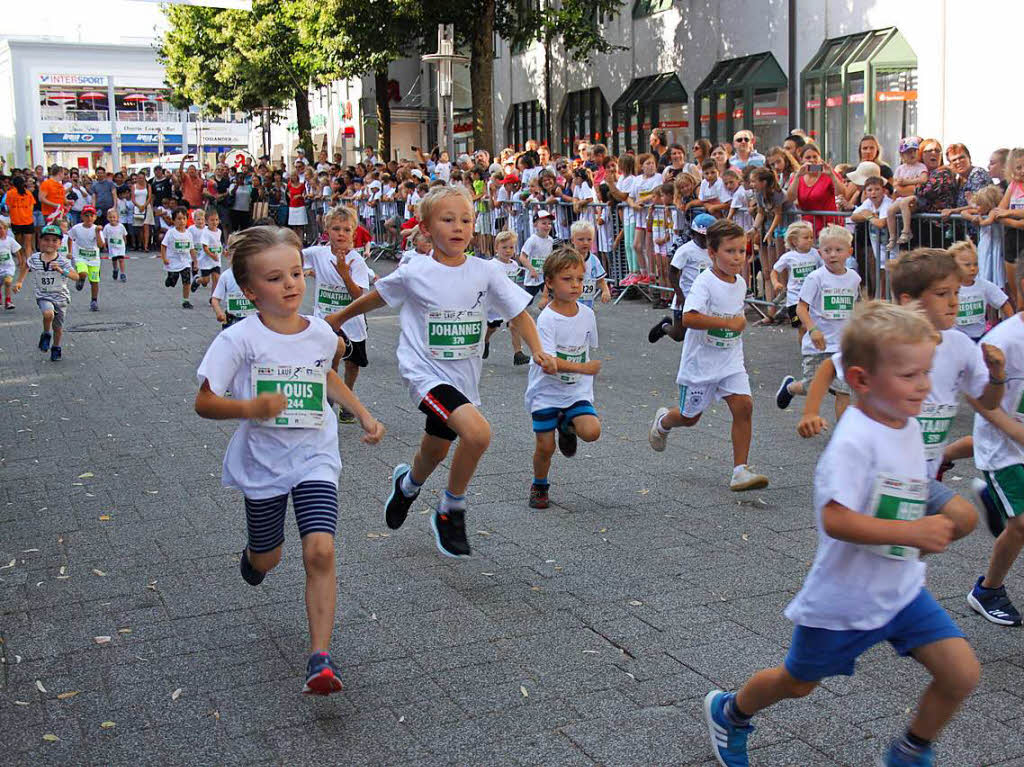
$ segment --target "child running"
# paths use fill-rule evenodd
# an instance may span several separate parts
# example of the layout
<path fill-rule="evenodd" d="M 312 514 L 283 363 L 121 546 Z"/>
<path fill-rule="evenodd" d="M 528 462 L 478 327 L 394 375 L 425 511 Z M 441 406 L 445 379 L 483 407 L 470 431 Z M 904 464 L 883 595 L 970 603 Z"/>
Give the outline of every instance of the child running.
<path fill-rule="evenodd" d="M 322 320 L 298 314 L 305 292 L 300 240 L 289 228 L 251 227 L 232 238 L 233 270 L 240 286 L 259 311 L 218 334 L 207 351 L 196 373 L 201 385 L 194 404 L 200 417 L 218 420 L 237 419 L 241 421 L 229 444 L 223 462 L 222 484 L 239 489 L 244 495 L 248 541 L 240 556 L 240 573 L 246 582 L 256 587 L 281 560 L 287 502 L 290 493 L 302 546 L 311 652 L 302 693 L 326 695 L 341 690 L 337 669 L 329 654 L 337 591 L 334 546 L 338 509 L 337 486 L 341 465 L 336 421 L 330 411 L 329 399 L 339 402 L 356 414 L 365 433 L 361 441 L 371 444 L 379 442 L 385 431 L 329 366 L 337 347 L 337 336 Z"/>
<path fill-rule="evenodd" d="M 973 242 L 969 240 L 955 242 L 948 250 L 954 258 L 960 270 L 961 278 L 956 328 L 977 343 L 986 332 L 986 313 L 989 308 L 994 309 L 1000 320 L 1012 317 L 1014 313 L 1008 295 L 997 285 L 979 276 L 979 263 L 977 250 Z"/>
<path fill-rule="evenodd" d="M 494 239 L 495 255 L 494 263 L 505 277 L 516 283 L 520 276 L 522 268 L 515 260 L 515 248 L 518 236 L 512 230 L 501 231 Z M 487 360 L 490 350 L 490 341 L 493 335 L 499 330 L 505 319 L 490 311 L 488 315 L 487 327 L 482 358 Z M 527 364 L 531 358 L 522 351 L 522 340 L 518 331 L 510 325 L 509 330 L 514 351 L 513 362 L 515 366 Z M 429 254 L 429 239 L 418 235 L 427 242 Z"/>
<path fill-rule="evenodd" d="M 189 300 L 192 275 L 198 271 L 197 256 L 192 235 L 187 231 L 188 211 L 185 207 L 176 207 L 173 212 L 173 227 L 167 230 L 160 247 L 160 255 L 167 273 L 164 285 L 172 289 L 181 279 L 182 309 L 192 309 L 193 306 Z"/>
<path fill-rule="evenodd" d="M 807 274 L 801 287 L 796 311 L 805 331 L 801 343 L 803 370 L 800 382 L 790 375 L 785 376 L 776 394 L 776 404 L 781 409 L 787 409 L 794 396 L 805 396 L 817 369 L 838 350 L 842 330 L 850 318 L 859 295 L 861 281 L 858 274 L 845 265 L 853 249 L 853 238 L 849 230 L 837 225 L 828 225 L 821 230 L 819 237 L 820 254 L 824 264 Z M 831 389 L 835 397 L 835 412 L 837 421 L 849 403 L 849 390 L 845 382 L 836 380 Z"/>
<path fill-rule="evenodd" d="M 17 281 L 13 287 L 15 293 L 20 292 L 25 276 L 31 271 L 35 286 L 35 298 L 42 315 L 43 331 L 39 337 L 38 347 L 41 352 L 49 351 L 51 361 L 62 360 L 62 343 L 63 327 L 67 320 L 70 297 L 66 279 L 78 280 L 78 276 L 67 257 L 59 255 L 58 251 L 63 235 L 58 225 L 49 224 L 42 228 L 39 240 L 41 251 L 31 255 L 21 267 Z"/>
<path fill-rule="evenodd" d="M 120 220 L 120 215 L 116 207 L 112 207 L 107 212 L 106 217 L 107 221 L 102 230 L 102 238 L 106 246 L 112 267 L 112 279 L 117 282 L 120 273 L 120 282 L 126 282 L 126 270 L 127 230 Z"/>
<path fill-rule="evenodd" d="M 807 276 L 824 264 L 819 253 L 813 246 L 814 236 L 812 224 L 805 221 L 798 221 L 788 225 L 784 239 L 787 250 L 776 262 L 771 271 L 770 278 L 777 294 L 785 292 L 787 316 L 792 326 L 798 328 L 798 340 L 802 343 L 805 330 L 797 312 L 801 289 Z M 784 272 L 788 276 L 784 289 L 780 278 Z"/>
<path fill-rule="evenodd" d="M 670 281 L 674 290 L 673 300 L 671 306 L 672 316 L 665 316 L 649 331 L 648 342 L 655 343 L 665 335 L 680 343 L 685 337 L 686 329 L 683 325 L 682 320 L 685 301 L 697 276 L 711 267 L 712 263 L 707 251 L 706 238 L 708 227 L 714 224 L 717 219 L 710 214 L 701 213 L 696 215 L 690 225 L 691 239 L 677 249 L 669 266 Z"/>
<path fill-rule="evenodd" d="M 212 282 L 211 292 L 216 290 L 217 285 L 221 272 L 221 259 L 223 254 L 222 233 L 219 228 L 220 218 L 216 209 L 212 209 L 205 216 L 205 226 L 194 232 L 194 227 L 190 227 L 197 255 L 198 273 L 193 276 L 191 291 L 195 292 L 200 285 L 206 286 Z M 196 243 L 197 232 L 199 236 Z"/>
<path fill-rule="evenodd" d="M 554 243 L 550 235 L 553 219 L 553 215 L 549 210 L 541 209 L 536 212 L 534 220 L 534 232 L 523 245 L 519 257 L 520 262 L 527 272 L 524 278 L 523 287 L 531 296 L 530 304 L 544 286 L 544 280 L 542 276 L 543 262 L 553 249 Z"/>
<path fill-rule="evenodd" d="M 534 475 L 529 497 L 529 508 L 544 509 L 549 507 L 549 470 L 555 447 L 555 432 L 558 431 L 558 450 L 568 458 L 576 454 L 578 438 L 591 443 L 600 437 L 601 425 L 593 405 L 594 396 L 593 379 L 601 370 L 601 361 L 591 359 L 591 350 L 598 347 L 598 334 L 594 310 L 578 301 L 582 295 L 585 269 L 584 259 L 574 246 L 562 246 L 553 252 L 544 263 L 544 277 L 550 301 L 538 317 L 537 329 L 544 351 L 556 359 L 557 372 L 551 375 L 535 362 L 530 365 L 529 380 L 525 395 L 526 410 L 531 414 L 536 440 L 533 462 Z M 572 228 L 585 224 L 592 239 L 593 227 L 589 223 L 577 221 Z"/>
<path fill-rule="evenodd" d="M 537 363 L 548 373 L 556 373 L 556 360 L 544 352 L 533 320 L 525 311 L 531 297 L 488 262 L 464 255 L 473 235 L 474 209 L 464 189 L 438 186 L 420 202 L 421 228 L 432 240 L 433 255 L 412 261 L 378 281 L 374 288 L 326 319 L 336 331 L 346 321 L 386 305 L 400 307 L 401 331 L 397 353 L 400 373 L 408 384 L 412 400 L 426 416 L 425 432 L 412 466 L 400 463 L 393 471 L 391 492 L 384 510 L 388 528 L 400 529 L 421 487 L 449 452 L 452 441 L 458 440 L 446 489 L 431 522 L 437 547 L 445 557 L 468 557 L 471 553 L 465 530 L 466 490 L 479 460 L 490 443 L 491 427 L 477 408 L 485 319 L 488 309 L 509 319 L 509 325 L 519 331 Z"/>
<path fill-rule="evenodd" d="M 248 316 L 257 312 L 255 305 L 248 299 L 235 280 L 233 270 L 229 267 L 222 272 L 216 286 L 212 291 L 211 302 L 217 321 L 221 323 L 223 330 Z"/>
<path fill-rule="evenodd" d="M 324 214 L 324 223 L 329 241 L 329 245 L 309 247 L 303 251 L 304 268 L 312 271 L 315 277 L 314 316 L 323 318 L 350 304 L 370 288 L 370 271 L 360 252 L 353 249 L 353 238 L 357 222 L 354 210 L 344 206 L 337 206 Z M 342 325 L 338 333 L 344 340 L 344 380 L 346 385 L 353 391 L 360 370 L 368 365 L 366 346 L 368 336 L 366 318 L 357 316 Z M 339 422 L 347 424 L 356 423 L 355 415 L 342 406 L 338 416 Z M 336 370 L 342 355 L 341 351 L 332 360 L 332 368 Z"/>
<path fill-rule="evenodd" d="M 676 381 L 679 386 L 679 406 L 674 408 L 659 408 L 649 430 L 649 443 L 657 453 L 665 450 L 669 430 L 678 427 L 691 427 L 698 423 L 703 412 L 717 400 L 725 399 L 733 419 L 731 434 L 734 465 L 729 487 L 733 492 L 765 488 L 769 478 L 751 471 L 747 465 L 752 432 L 753 400 L 744 361 L 742 333 L 746 325 L 745 309 L 746 284 L 740 275 L 746 260 L 746 232 L 731 220 L 722 219 L 707 228 L 707 244 L 712 267 L 696 276 L 683 308 L 682 325 L 690 330 L 685 337 Z"/>
<path fill-rule="evenodd" d="M 929 767 L 934 764 L 932 744 L 980 679 L 980 666 L 960 629 L 924 586 L 926 567 L 919 554 L 943 552 L 958 533 L 956 523 L 942 513 L 925 516 L 928 481 L 921 432 L 916 418 L 930 388 L 929 373 L 939 336 L 926 318 L 910 309 L 880 302 L 867 302 L 859 307 L 842 335 L 842 354 L 855 403 L 841 419 L 814 472 L 814 502 L 818 525 L 817 555 L 802 588 L 784 613 L 796 625 L 784 665 L 756 673 L 735 694 L 713 689 L 704 699 L 705 716 L 715 758 L 724 767 L 747 767 L 747 740 L 753 715 L 784 699 L 806 697 L 827 677 L 853 674 L 857 658 L 879 642 L 888 641 L 900 655 L 912 657 L 933 676 L 905 733 L 891 744 L 879 763 L 885 767 Z"/>
<path fill-rule="evenodd" d="M 7 223 L 0 219 L 0 279 L 3 283 L 4 305 L 5 310 L 11 310 L 15 308 L 12 298 L 12 287 L 17 269 L 16 264 L 17 259 L 16 254 L 23 248 L 9 231 Z"/>
<path fill-rule="evenodd" d="M 101 259 L 100 252 L 105 246 L 100 226 L 96 222 L 96 208 L 91 205 L 85 205 L 81 213 L 82 221 L 70 229 L 69 234 L 72 244 L 72 253 L 75 271 L 78 275 L 76 287 L 79 291 L 83 289 L 85 281 L 89 281 L 91 294 L 90 311 L 98 311 L 98 303 Z"/>

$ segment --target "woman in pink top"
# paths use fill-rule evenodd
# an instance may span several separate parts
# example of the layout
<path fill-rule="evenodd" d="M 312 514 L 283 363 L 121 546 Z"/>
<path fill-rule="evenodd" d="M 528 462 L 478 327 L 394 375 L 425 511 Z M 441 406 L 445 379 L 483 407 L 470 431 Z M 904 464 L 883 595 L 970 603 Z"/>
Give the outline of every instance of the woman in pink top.
<path fill-rule="evenodd" d="M 836 196 L 844 193 L 845 185 L 829 164 L 823 162 L 818 149 L 814 144 L 806 144 L 800 151 L 801 166 L 797 172 L 794 183 L 791 183 L 786 193 L 787 202 L 796 202 L 799 209 L 806 211 L 837 211 Z M 819 215 L 802 217 L 811 223 L 816 238 L 823 226 L 832 223 L 842 225 L 844 221 L 843 217 L 831 217 Z"/>

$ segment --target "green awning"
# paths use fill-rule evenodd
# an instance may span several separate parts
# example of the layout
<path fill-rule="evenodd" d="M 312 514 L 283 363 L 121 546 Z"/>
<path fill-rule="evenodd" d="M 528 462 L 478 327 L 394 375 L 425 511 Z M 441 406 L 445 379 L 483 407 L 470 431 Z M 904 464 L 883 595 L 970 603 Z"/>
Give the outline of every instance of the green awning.
<path fill-rule="evenodd" d="M 818 51 L 801 73 L 805 80 L 852 71 L 862 71 L 868 67 L 890 69 L 913 68 L 917 66 L 917 56 L 897 28 L 890 28 L 863 32 L 824 41 Z"/>
<path fill-rule="evenodd" d="M 705 93 L 740 90 L 750 87 L 756 89 L 782 89 L 788 87 L 788 79 L 771 52 L 765 52 L 732 59 L 721 60 L 717 62 L 710 73 L 699 85 L 696 92 L 698 99 Z"/>
<path fill-rule="evenodd" d="M 635 111 L 638 106 L 665 103 L 688 103 L 688 96 L 678 76 L 673 72 L 653 75 L 634 79 L 619 98 L 613 104 L 612 111 Z"/>

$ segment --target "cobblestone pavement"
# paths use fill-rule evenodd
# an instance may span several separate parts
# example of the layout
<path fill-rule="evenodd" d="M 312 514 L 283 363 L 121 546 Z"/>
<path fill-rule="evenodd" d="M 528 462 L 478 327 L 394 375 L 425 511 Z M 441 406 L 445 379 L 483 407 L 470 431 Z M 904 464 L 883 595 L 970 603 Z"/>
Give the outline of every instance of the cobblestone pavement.
<path fill-rule="evenodd" d="M 645 435 L 656 406 L 673 403 L 679 347 L 668 339 L 649 347 L 645 334 L 657 313 L 637 301 L 598 309 L 604 367 L 595 390 L 605 433 L 574 459 L 555 458 L 549 511 L 527 510 L 532 434 L 522 401 L 527 369 L 512 367 L 508 335 L 498 335 L 483 371 L 484 409 L 495 435 L 471 489 L 468 523 L 475 557 L 457 563 L 437 555 L 426 517 L 443 481 L 432 477 L 403 530 L 388 532 L 381 517 L 391 466 L 412 456 L 424 420 L 408 400 L 394 361 L 397 320 L 389 311 L 371 317 L 370 360 L 356 391 L 390 430 L 381 446 L 360 445 L 357 426 L 342 426 L 341 510 L 338 539 L 339 604 L 333 646 L 346 690 L 326 700 L 299 696 L 306 653 L 303 575 L 294 525 L 289 522 L 284 562 L 260 587 L 251 589 L 238 576 L 237 556 L 245 541 L 241 496 L 220 486 L 220 464 L 233 423 L 202 421 L 192 411 L 197 363 L 218 329 L 201 291 L 193 313 L 180 309 L 177 291 L 163 288 L 157 260 L 132 260 L 127 285 L 113 284 L 105 265 L 99 314 L 76 292 L 64 361 L 53 364 L 35 349 L 40 319 L 28 294 L 0 318 L 0 481 L 0 654 L 0 750 L 7 764 L 680 765 L 712 766 L 699 701 L 712 686 L 734 687 L 754 670 L 782 662 L 792 627 L 780 613 L 801 582 L 816 550 L 810 480 L 823 440 L 801 441 L 794 432 L 798 411 L 778 412 L 772 399 L 780 376 L 800 363 L 793 333 L 753 327 L 745 340 L 756 402 L 753 465 L 771 476 L 771 488 L 741 496 L 729 492 L 728 412 L 719 405 L 693 430 L 673 432 L 665 454 L 650 452 Z M 808 699 L 782 704 L 758 719 L 751 752 L 754 765 L 866 765 L 902 727 L 927 679 L 921 669 L 881 646 L 862 657 L 855 677 L 829 680 Z M 981 530 L 930 561 L 929 586 L 964 629 L 984 665 L 983 681 L 938 746 L 940 765 L 1024 765 L 1024 671 L 1019 630 L 994 627 L 968 611 L 964 597 L 986 561 L 992 540 Z M 140 323 L 116 332 L 82 332 L 95 322 Z M 957 466 L 951 485 L 964 489 L 974 467 Z M 1019 575 L 1007 585 L 1024 600 Z"/>

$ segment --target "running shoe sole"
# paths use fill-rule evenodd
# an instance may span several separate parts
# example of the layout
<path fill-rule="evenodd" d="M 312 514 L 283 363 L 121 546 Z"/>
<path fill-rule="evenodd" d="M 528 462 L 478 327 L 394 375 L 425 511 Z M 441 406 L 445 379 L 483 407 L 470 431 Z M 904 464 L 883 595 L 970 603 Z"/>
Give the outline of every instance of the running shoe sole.
<path fill-rule="evenodd" d="M 408 508 L 406 508 L 397 524 L 393 524 L 388 518 L 388 510 L 398 494 L 405 498 L 400 488 L 401 478 L 412 469 L 409 465 L 404 463 L 398 465 L 393 469 L 392 478 L 392 490 L 387 500 L 385 508 L 385 520 L 388 527 L 396 530 L 400 528 L 406 519 L 408 514 Z M 418 495 L 407 499 L 410 508 Z"/>
<path fill-rule="evenodd" d="M 735 484 L 730 483 L 730 491 L 739 492 L 753 490 L 762 489 L 768 486 L 769 482 L 768 478 L 760 475 L 758 475 L 743 483 Z"/>
<path fill-rule="evenodd" d="M 341 682 L 330 667 L 321 669 L 318 673 L 307 679 L 302 691 L 303 694 L 325 696 L 342 691 L 343 687 Z"/>
<path fill-rule="evenodd" d="M 436 547 L 441 554 L 447 557 L 457 559 L 466 559 L 470 558 L 470 555 L 456 554 L 451 552 L 443 547 L 436 521 L 437 514 L 435 512 L 431 517 L 430 525 L 434 535 Z"/>
<path fill-rule="evenodd" d="M 988 613 L 978 599 L 974 595 L 972 590 L 967 596 L 967 602 L 970 607 L 988 621 L 997 625 L 1008 626 L 1020 626 L 1019 622 L 997 618 Z"/>
<path fill-rule="evenodd" d="M 1005 529 L 1005 523 L 999 511 L 992 504 L 985 501 L 985 496 L 988 489 L 987 483 L 979 478 L 970 482 L 970 493 L 976 506 L 982 511 L 987 528 L 993 537 L 998 538 Z"/>

